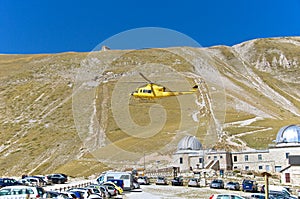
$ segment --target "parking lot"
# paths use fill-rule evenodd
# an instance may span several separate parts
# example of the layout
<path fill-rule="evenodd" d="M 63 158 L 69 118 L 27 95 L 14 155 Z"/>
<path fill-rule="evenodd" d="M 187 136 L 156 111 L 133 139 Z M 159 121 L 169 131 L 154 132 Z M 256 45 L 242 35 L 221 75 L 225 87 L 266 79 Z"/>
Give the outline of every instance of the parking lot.
<path fill-rule="evenodd" d="M 196 188 L 192 187 L 182 186 L 171 186 L 169 185 L 165 186 L 161 186 L 153 184 L 149 185 L 142 185 L 140 191 L 126 192 L 123 198 L 128 199 L 166 199 L 170 198 L 171 199 L 178 199 L 187 198 L 192 199 L 190 198 L 208 199 L 212 194 L 223 193 L 233 193 L 238 195 L 245 196 L 250 195 L 250 193 L 245 193 L 241 191 L 230 191 L 223 189 L 211 189 L 207 187 Z"/>
<path fill-rule="evenodd" d="M 230 191 L 223 189 L 212 189 L 208 187 L 193 187 L 181 186 L 161 185 L 157 185 L 153 184 L 147 185 L 141 185 L 141 189 L 135 189 L 132 191 L 127 191 L 122 195 L 116 198 L 131 199 L 181 199 L 185 198 L 192 199 L 190 198 L 208 199 L 212 194 L 223 193 L 234 193 L 238 195 L 245 196 L 249 195 L 251 193 L 245 193 L 241 191 Z M 67 184 L 57 184 L 50 186 L 45 187 L 46 190 L 57 190 L 62 189 L 65 187 L 70 187 L 76 185 L 92 182 L 88 180 L 76 180 L 76 181 L 65 183 Z"/>

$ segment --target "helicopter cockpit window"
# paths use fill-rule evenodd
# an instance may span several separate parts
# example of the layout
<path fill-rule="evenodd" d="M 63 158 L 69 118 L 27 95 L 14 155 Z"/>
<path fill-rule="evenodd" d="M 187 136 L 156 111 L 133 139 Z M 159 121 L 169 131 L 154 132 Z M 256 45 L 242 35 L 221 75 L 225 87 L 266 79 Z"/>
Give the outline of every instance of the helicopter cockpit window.
<path fill-rule="evenodd" d="M 145 93 L 151 93 L 152 91 L 147 89 L 143 89 L 142 92 Z"/>

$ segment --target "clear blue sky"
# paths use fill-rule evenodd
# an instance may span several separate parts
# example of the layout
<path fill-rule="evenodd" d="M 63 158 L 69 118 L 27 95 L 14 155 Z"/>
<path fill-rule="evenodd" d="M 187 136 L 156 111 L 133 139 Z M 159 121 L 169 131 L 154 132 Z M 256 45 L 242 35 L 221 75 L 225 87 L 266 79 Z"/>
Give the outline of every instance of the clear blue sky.
<path fill-rule="evenodd" d="M 300 0 L 199 0 L 189 1 L 153 0 L 149 1 L 137 0 L 122 0 L 118 1 L 110 0 L 30 0 L 0 0 L 0 53 L 53 53 L 71 51 L 87 52 L 106 39 L 121 32 L 135 28 L 148 27 L 158 27 L 171 29 L 187 35 L 203 46 L 224 45 L 233 45 L 250 39 L 259 38 L 285 36 L 300 36 Z"/>

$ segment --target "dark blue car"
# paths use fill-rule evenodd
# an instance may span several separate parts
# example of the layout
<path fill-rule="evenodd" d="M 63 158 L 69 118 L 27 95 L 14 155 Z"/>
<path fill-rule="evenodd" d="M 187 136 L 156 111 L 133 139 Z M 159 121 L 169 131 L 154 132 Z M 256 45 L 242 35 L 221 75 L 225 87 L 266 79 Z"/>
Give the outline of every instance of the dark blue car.
<path fill-rule="evenodd" d="M 242 185 L 242 190 L 245 192 L 257 192 L 258 190 L 256 181 L 252 180 L 248 180 L 244 179 Z"/>
<path fill-rule="evenodd" d="M 16 179 L 10 178 L 0 178 L 0 188 L 7 186 L 22 185 L 22 184 L 15 180 Z"/>

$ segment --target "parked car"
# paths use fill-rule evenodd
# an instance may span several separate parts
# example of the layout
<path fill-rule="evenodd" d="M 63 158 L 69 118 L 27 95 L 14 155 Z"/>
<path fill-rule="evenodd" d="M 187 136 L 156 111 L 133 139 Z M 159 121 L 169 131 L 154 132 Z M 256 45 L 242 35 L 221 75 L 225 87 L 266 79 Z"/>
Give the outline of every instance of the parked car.
<path fill-rule="evenodd" d="M 65 195 L 59 192 L 55 191 L 47 191 L 43 194 L 43 198 L 49 198 L 64 199 L 69 199 L 68 196 Z"/>
<path fill-rule="evenodd" d="M 188 185 L 190 187 L 200 187 L 200 184 L 199 179 L 195 178 L 191 178 L 190 180 L 189 178 Z"/>
<path fill-rule="evenodd" d="M 67 191 L 76 192 L 77 192 L 81 194 L 81 196 L 85 199 L 102 199 L 102 196 L 100 194 L 92 193 L 92 191 L 90 189 L 86 188 L 73 188 Z"/>
<path fill-rule="evenodd" d="M 68 179 L 67 175 L 58 173 L 59 174 L 51 174 L 47 176 L 47 177 L 51 183 L 58 184 L 62 184 L 68 181 Z"/>
<path fill-rule="evenodd" d="M 90 193 L 100 195 L 102 197 L 108 197 L 110 198 L 111 196 L 109 192 L 108 191 L 107 187 L 106 187 L 102 185 L 103 186 L 96 187 L 98 188 L 94 187 L 88 186 L 84 188 L 88 189 L 88 190 Z"/>
<path fill-rule="evenodd" d="M 21 185 L 16 185 L 14 186 L 7 186 L 0 189 L 0 197 L 3 198 L 7 199 L 26 198 L 41 198 L 45 192 L 43 188 L 41 187 L 32 187 Z"/>
<path fill-rule="evenodd" d="M 75 193 L 70 191 L 64 191 L 66 192 L 62 192 L 60 193 L 70 199 L 76 199 L 77 197 Z"/>
<path fill-rule="evenodd" d="M 223 189 L 224 187 L 224 181 L 220 179 L 216 179 L 212 180 L 212 182 L 210 184 L 210 188 L 214 188 Z"/>
<path fill-rule="evenodd" d="M 276 199 L 298 199 L 294 197 L 290 197 L 281 192 L 275 191 L 269 191 L 269 196 L 271 196 Z"/>
<path fill-rule="evenodd" d="M 116 196 L 117 194 L 117 190 L 115 189 L 113 185 L 105 185 L 91 184 L 92 185 L 88 185 L 86 188 L 92 189 L 92 193 L 97 193 L 104 196 L 104 194 L 106 198 L 107 197 L 111 198 L 112 196 Z M 97 189 L 98 191 L 94 190 Z"/>
<path fill-rule="evenodd" d="M 113 196 L 117 196 L 118 194 L 118 192 L 116 188 L 112 185 L 102 185 L 100 186 L 105 186 L 108 192 L 110 197 Z"/>
<path fill-rule="evenodd" d="M 148 177 L 146 176 L 139 176 L 137 180 L 137 182 L 141 185 L 149 185 L 150 183 L 150 181 Z"/>
<path fill-rule="evenodd" d="M 232 194 L 214 194 L 212 195 L 211 195 L 209 199 L 245 199 L 247 198 L 238 195 Z"/>
<path fill-rule="evenodd" d="M 110 181 L 107 182 L 105 182 L 101 184 L 106 186 L 107 185 L 111 185 L 115 187 L 119 195 L 120 193 L 120 195 L 123 194 L 123 189 L 121 187 Z"/>
<path fill-rule="evenodd" d="M 157 177 L 155 184 L 158 185 L 168 185 L 168 181 L 167 181 L 166 177 L 162 176 L 158 176 L 160 177 Z"/>
<path fill-rule="evenodd" d="M 0 178 L 0 188 L 7 186 L 21 185 L 23 184 L 19 182 L 12 178 Z"/>
<path fill-rule="evenodd" d="M 265 194 L 261 193 L 253 193 L 255 194 L 251 194 L 250 197 L 252 199 L 265 199 Z M 276 199 L 276 197 L 272 195 L 269 194 L 269 199 Z"/>
<path fill-rule="evenodd" d="M 140 189 L 140 185 L 137 180 L 133 179 L 133 185 L 134 189 Z"/>
<path fill-rule="evenodd" d="M 24 185 L 33 186 L 45 186 L 46 184 L 46 182 L 42 179 L 38 177 L 37 177 L 30 176 L 26 177 L 18 181 Z"/>
<path fill-rule="evenodd" d="M 45 185 L 50 185 L 51 183 L 48 178 L 47 176 L 39 175 L 35 175 L 30 177 L 36 177 L 40 179 L 40 182 L 41 180 L 44 184 L 45 182 Z"/>
<path fill-rule="evenodd" d="M 172 180 L 171 181 L 172 186 L 183 186 L 183 179 L 180 175 L 179 177 L 176 177 Z"/>
<path fill-rule="evenodd" d="M 269 185 L 269 193 L 275 192 L 274 193 L 278 192 L 283 194 L 281 195 L 283 195 L 288 198 L 290 198 L 297 199 L 298 197 L 294 195 L 292 195 L 286 187 L 281 186 Z"/>
<path fill-rule="evenodd" d="M 124 189 L 124 180 L 120 179 L 108 179 L 107 182 L 111 182 L 120 187 L 123 189 Z"/>
<path fill-rule="evenodd" d="M 256 192 L 258 191 L 258 187 L 256 181 L 252 180 L 248 180 L 244 179 L 242 183 L 242 190 L 245 192 L 249 191 L 250 192 Z"/>
<path fill-rule="evenodd" d="M 230 190 L 240 190 L 240 184 L 237 182 L 231 182 L 231 181 L 227 183 L 226 182 L 225 189 Z"/>

